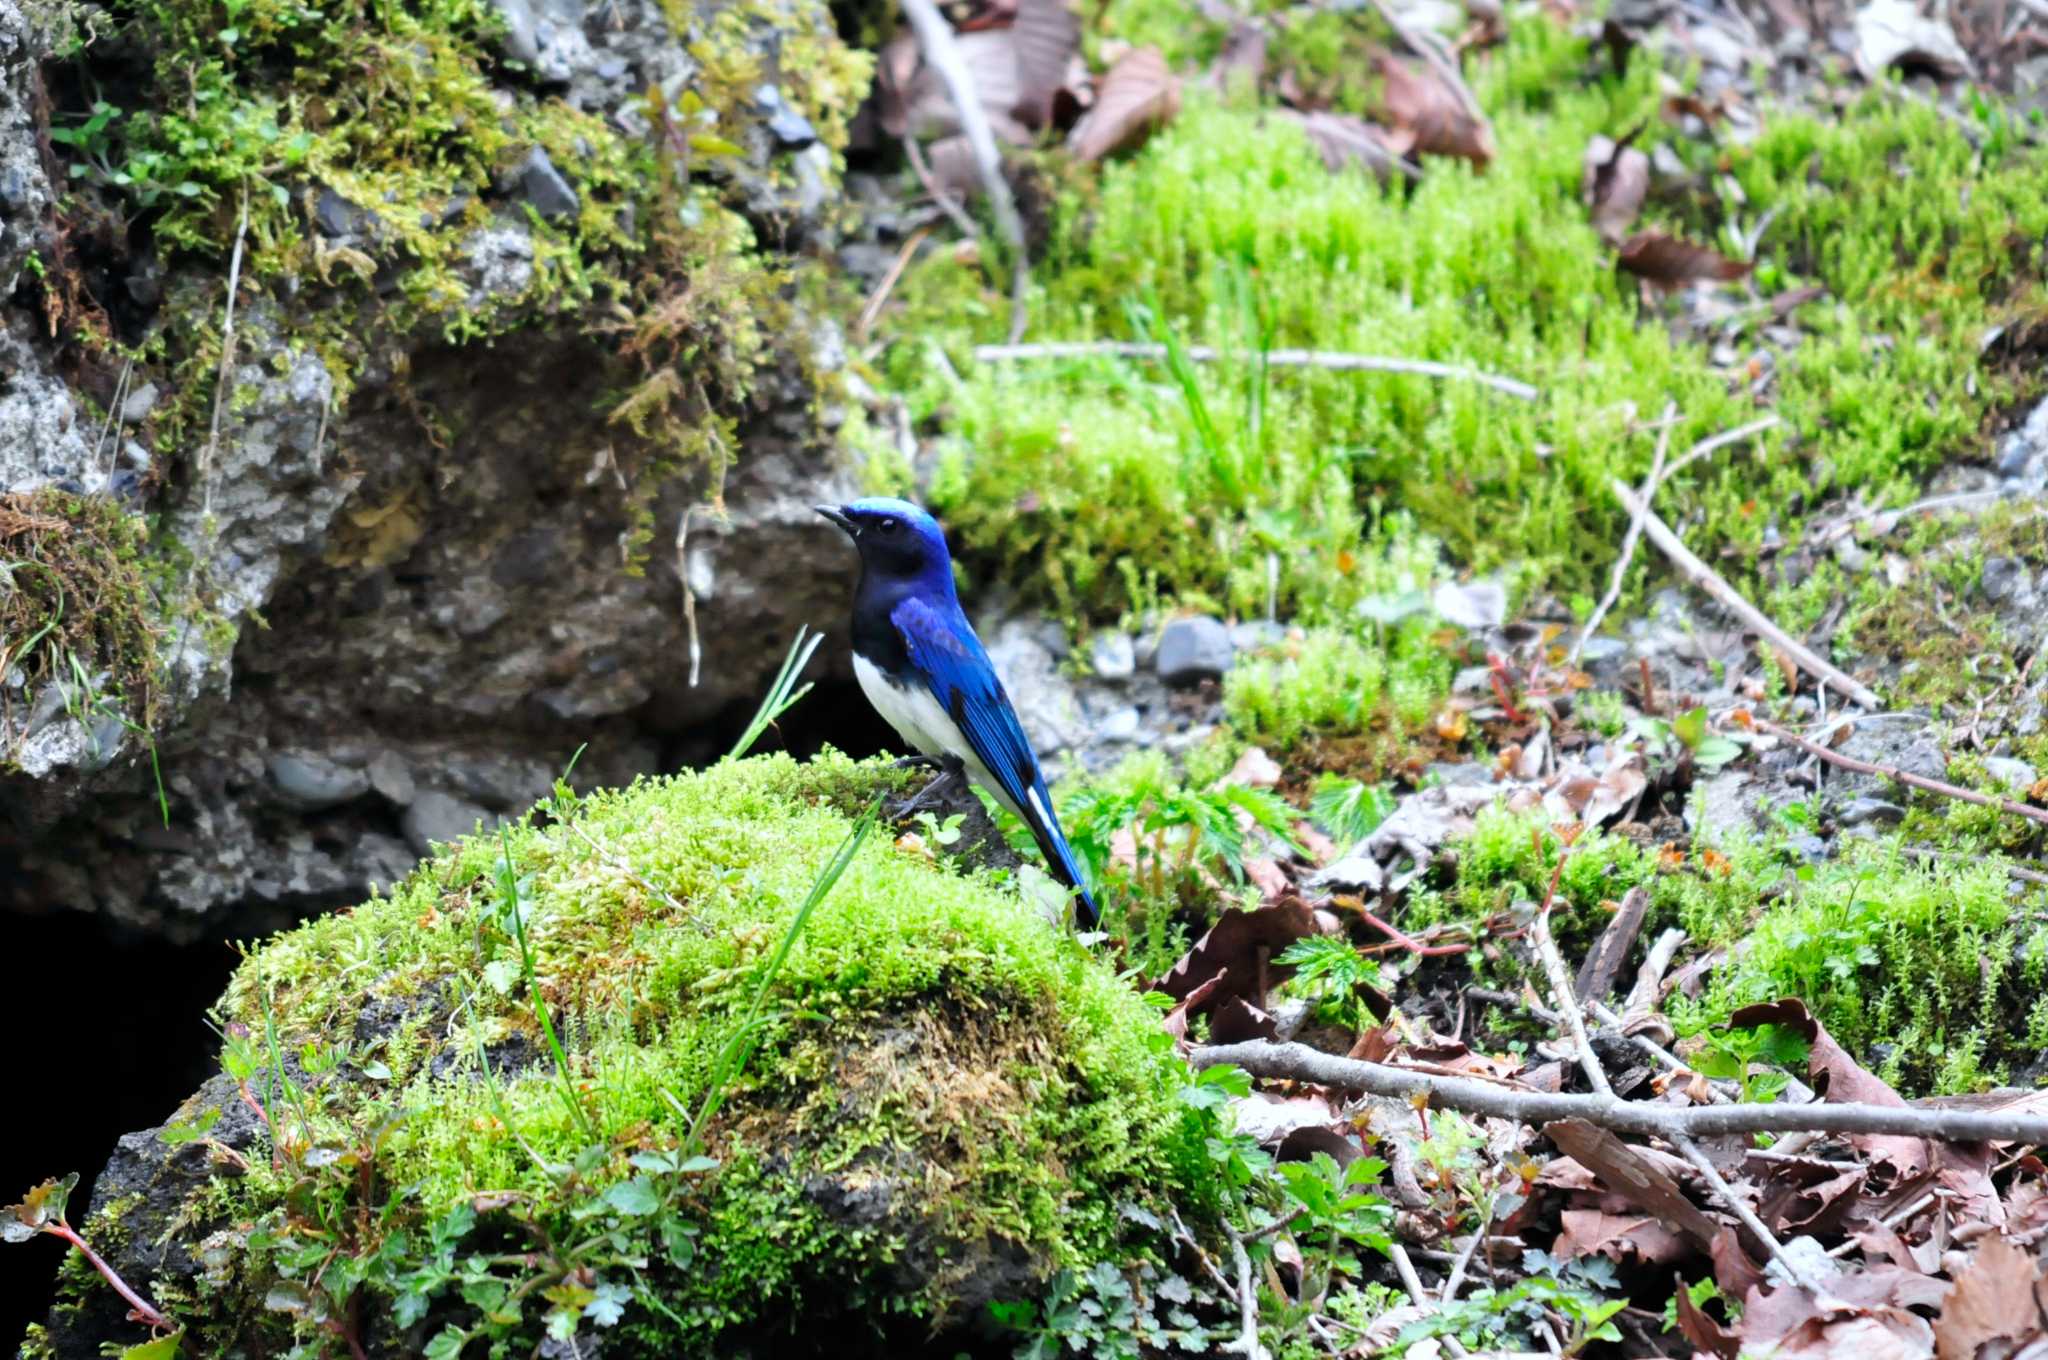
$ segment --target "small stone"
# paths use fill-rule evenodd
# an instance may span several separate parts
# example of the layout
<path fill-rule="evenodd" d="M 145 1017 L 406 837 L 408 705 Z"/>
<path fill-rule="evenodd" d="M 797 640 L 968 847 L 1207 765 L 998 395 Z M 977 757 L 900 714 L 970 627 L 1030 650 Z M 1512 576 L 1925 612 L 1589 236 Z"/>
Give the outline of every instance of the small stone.
<path fill-rule="evenodd" d="M 1851 538 L 1843 537 L 1833 544 L 1833 555 L 1844 570 L 1853 573 L 1860 573 L 1870 565 L 1871 555 Z"/>
<path fill-rule="evenodd" d="M 269 757 L 266 766 L 272 784 L 286 801 L 304 810 L 317 811 L 347 803 L 366 794 L 371 788 L 369 777 L 362 770 L 345 767 L 319 754 L 307 752 L 277 752 Z"/>
<path fill-rule="evenodd" d="M 807 118 L 784 101 L 778 88 L 771 84 L 763 84 L 756 90 L 756 104 L 767 116 L 766 127 L 782 149 L 803 149 L 818 140 L 816 130 Z"/>
<path fill-rule="evenodd" d="M 419 792 L 401 818 L 402 829 L 416 852 L 423 856 L 430 853 L 432 845 L 451 843 L 477 830 L 480 823 L 495 825 L 496 820 L 482 807 L 438 790 L 429 789 Z"/>
<path fill-rule="evenodd" d="M 1424 771 L 1423 787 L 1433 784 L 1444 786 L 1474 786 L 1491 784 L 1493 780 L 1491 769 L 1484 764 L 1470 761 L 1455 762 L 1435 762 L 1428 765 Z"/>
<path fill-rule="evenodd" d="M 403 807 L 411 803 L 416 795 L 416 785 L 408 763 L 397 751 L 386 750 L 380 752 L 368 762 L 367 773 L 372 789 L 392 804 Z"/>
<path fill-rule="evenodd" d="M 1839 819 L 1843 826 L 1858 826 L 1868 824 L 1895 825 L 1902 821 L 1905 815 L 1905 809 L 1894 803 L 1864 795 L 1854 799 L 1842 809 Z"/>
<path fill-rule="evenodd" d="M 574 190 L 554 165 L 543 148 L 534 147 L 522 164 L 520 174 L 520 187 L 526 199 L 545 220 L 556 220 L 577 215 L 580 211 L 580 200 Z"/>
<path fill-rule="evenodd" d="M 1098 633 L 1090 642 L 1090 666 L 1096 676 L 1105 680 L 1118 682 L 1130 679 L 1136 671 L 1135 646 L 1128 634 L 1118 631 Z"/>
<path fill-rule="evenodd" d="M 1242 622 L 1233 626 L 1230 631 L 1231 642 L 1237 651 L 1250 652 L 1277 645 L 1285 640 L 1287 629 L 1274 620 L 1261 619 Z"/>
<path fill-rule="evenodd" d="M 1986 774 L 1995 781 L 2010 790 L 2025 791 L 2031 788 L 2039 779 L 2037 772 L 2028 762 L 2011 757 L 1987 756 L 1982 759 Z"/>
<path fill-rule="evenodd" d="M 1592 666 L 1624 656 L 1628 649 L 1624 641 L 1617 638 L 1601 636 L 1587 639 L 1580 648 L 1580 661 L 1583 666 Z"/>
<path fill-rule="evenodd" d="M 136 424 L 145 419 L 153 409 L 159 398 L 159 388 L 153 383 L 146 383 L 126 396 L 121 409 L 121 419 L 128 424 Z"/>
<path fill-rule="evenodd" d="M 1140 716 L 1136 707 L 1126 706 L 1111 713 L 1097 725 L 1096 734 L 1097 739 L 1104 742 L 1124 743 L 1135 741 L 1140 734 L 1141 728 Z"/>
<path fill-rule="evenodd" d="M 1809 834 L 1794 838 L 1788 842 L 1788 848 L 1801 857 L 1804 862 L 1816 866 L 1825 862 L 1829 856 L 1829 845 L 1825 838 L 1815 835 Z"/>
<path fill-rule="evenodd" d="M 1172 619 L 1161 634 L 1155 659 L 1155 669 L 1162 680 L 1171 685 L 1192 685 L 1204 679 L 1220 679 L 1231 667 L 1235 654 L 1229 632 L 1220 621 L 1204 615 Z"/>
<path fill-rule="evenodd" d="M 1981 577 L 1981 588 L 1987 600 L 1995 604 L 2007 601 L 2024 589 L 2028 573 L 2020 560 L 2007 556 L 1994 556 L 1986 559 L 1983 565 Z"/>
<path fill-rule="evenodd" d="M 540 51 L 537 35 L 536 17 L 528 0 L 491 0 L 505 24 L 500 49 L 507 58 L 531 66 L 538 62 Z"/>
<path fill-rule="evenodd" d="M 323 188 L 315 206 L 314 215 L 316 225 L 326 235 L 333 238 L 347 237 L 362 233 L 377 221 L 375 214 L 357 205 L 331 188 Z"/>
<path fill-rule="evenodd" d="M 1446 583 L 1435 590 L 1432 597 L 1432 607 L 1447 621 L 1471 632 L 1499 627 L 1505 619 L 1507 600 L 1505 588 L 1496 581 L 1485 580 L 1462 584 Z"/>

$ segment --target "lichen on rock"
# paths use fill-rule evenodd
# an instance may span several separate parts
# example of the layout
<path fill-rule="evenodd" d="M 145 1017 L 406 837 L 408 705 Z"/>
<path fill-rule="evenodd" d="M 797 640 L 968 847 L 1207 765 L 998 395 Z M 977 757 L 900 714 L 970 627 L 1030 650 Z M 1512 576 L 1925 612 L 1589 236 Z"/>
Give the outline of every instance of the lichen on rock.
<path fill-rule="evenodd" d="M 983 1318 L 990 1300 L 1035 1298 L 1054 1269 L 1146 1254 L 1146 1223 L 1172 1203 L 1198 1223 L 1211 1208 L 1203 1125 L 1177 1097 L 1184 1071 L 1144 1002 L 986 871 L 964 873 L 881 838 L 867 840 L 816 910 L 778 973 L 767 965 L 861 806 L 905 777 L 890 765 L 827 755 L 805 764 L 770 756 L 546 805 L 548 815 L 452 846 L 386 895 L 253 948 L 219 1006 L 226 1070 L 156 1140 L 129 1138 L 98 1190 L 87 1234 L 103 1233 L 187 1328 L 191 1353 L 230 1354 L 268 1345 L 454 1355 L 467 1340 L 579 1336 L 609 1357 L 725 1353 L 743 1346 L 859 1353 Z M 62 1356 L 114 1335 L 118 1314 L 89 1276 L 75 1273 L 42 1341 Z M 691 1138 L 717 1074 L 744 1034 L 757 1045 Z"/>

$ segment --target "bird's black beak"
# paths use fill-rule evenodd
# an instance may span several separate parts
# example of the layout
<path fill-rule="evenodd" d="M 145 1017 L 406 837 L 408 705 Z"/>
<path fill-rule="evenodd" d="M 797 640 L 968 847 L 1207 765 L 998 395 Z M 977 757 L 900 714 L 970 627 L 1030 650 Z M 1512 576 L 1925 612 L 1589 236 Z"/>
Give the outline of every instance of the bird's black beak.
<path fill-rule="evenodd" d="M 854 521 L 839 508 L 830 506 L 815 506 L 816 511 L 851 536 L 858 536 L 858 527 Z"/>

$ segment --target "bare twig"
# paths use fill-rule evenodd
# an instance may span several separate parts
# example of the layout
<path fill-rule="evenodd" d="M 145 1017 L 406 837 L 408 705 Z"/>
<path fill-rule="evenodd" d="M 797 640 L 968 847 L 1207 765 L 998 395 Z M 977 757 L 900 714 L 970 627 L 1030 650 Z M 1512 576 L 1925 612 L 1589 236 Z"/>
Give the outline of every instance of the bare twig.
<path fill-rule="evenodd" d="M 1676 927 L 1666 929 L 1650 947 L 1633 987 L 1622 1008 L 1624 1028 L 1656 1014 L 1663 987 L 1663 980 L 1678 950 L 1688 939 L 1686 932 Z"/>
<path fill-rule="evenodd" d="M 1769 1229 L 1720 1173 L 1692 1139 L 1681 1136 L 1672 1143 L 1692 1164 L 1713 1191 L 1767 1250 L 1793 1283 L 1805 1286 L 1810 1282 Z"/>
<path fill-rule="evenodd" d="M 1734 1133 L 1811 1131 L 1854 1134 L 1888 1134 L 1960 1141 L 2048 1142 L 2048 1116 L 1843 1103 L 1753 1104 L 1677 1107 L 1600 1095 L 1573 1095 L 1518 1091 L 1465 1077 L 1438 1076 L 1326 1054 L 1301 1044 L 1258 1041 L 1197 1047 L 1188 1060 L 1197 1069 L 1230 1062 L 1259 1077 L 1303 1081 L 1405 1099 L 1421 1095 L 1439 1107 L 1536 1124 L 1576 1117 L 1620 1132 L 1659 1137 L 1669 1142 Z"/>
<path fill-rule="evenodd" d="M 1894 767 L 1856 759 L 1831 749 L 1763 719 L 1753 719 L 1757 728 L 1782 739 L 1828 763 L 1854 772 L 1878 776 L 1894 782 L 1973 804 L 1990 807 L 2048 825 L 2048 810 L 1981 793 Z"/>
<path fill-rule="evenodd" d="M 1341 371 L 1371 371 L 1405 373 L 1475 382 L 1526 400 L 1538 400 L 1540 389 L 1518 380 L 1466 367 L 1429 361 L 1341 352 L 1275 348 L 1258 354 L 1259 361 L 1271 367 L 1310 367 Z M 978 362 L 1020 361 L 1096 357 L 1115 357 L 1156 360 L 1164 359 L 1168 351 L 1164 343 L 1095 341 L 977 346 L 973 355 Z M 1192 362 L 1216 362 L 1235 353 L 1210 346 L 1188 346 L 1181 351 Z"/>
<path fill-rule="evenodd" d="M 1461 1250 L 1447 1277 L 1440 1295 L 1441 1301 L 1446 1304 L 1453 1302 L 1463 1284 L 1477 1248 L 1484 1239 L 1491 1224 L 1494 1205 L 1493 1197 L 1489 1195 L 1485 1198 L 1482 1215 L 1465 1247 Z"/>
<path fill-rule="evenodd" d="M 980 229 L 958 201 L 937 180 L 924 155 L 920 144 L 915 137 L 905 136 L 904 141 L 906 155 L 921 184 L 937 206 L 966 238 L 975 239 L 980 236 Z"/>
<path fill-rule="evenodd" d="M 1389 1253 L 1404 1287 L 1415 1304 L 1426 1312 L 1438 1311 L 1438 1304 L 1428 1296 L 1403 1243 L 1396 1241 L 1390 1245 Z M 1469 1353 L 1454 1335 L 1443 1338 L 1446 1348 L 1454 1355 L 1463 1356 Z"/>
<path fill-rule="evenodd" d="M 1672 1072 L 1699 1075 L 1693 1068 L 1647 1035 L 1626 1030 L 1623 1019 L 1602 1003 L 1594 1001 L 1586 1003 L 1593 1014 L 1607 1024 L 1614 1027 L 1623 1037 L 1652 1059 Z M 1726 1103 L 1732 1098 L 1724 1087 L 1734 1088 L 1736 1083 L 1702 1079 L 1713 1104 Z"/>
<path fill-rule="evenodd" d="M 220 362 L 211 414 L 208 436 L 201 455 L 202 513 L 207 520 L 211 521 L 213 500 L 213 468 L 219 445 L 221 420 L 234 363 L 235 347 L 235 306 L 248 222 L 248 190 L 245 182 L 242 191 L 239 221 L 232 250 L 225 303 Z"/>
<path fill-rule="evenodd" d="M 1258 1333 L 1258 1303 L 1250 1259 L 1245 1247 L 1245 1239 L 1226 1224 L 1225 1229 L 1229 1235 L 1236 1273 L 1235 1296 L 1239 1304 L 1241 1332 L 1238 1341 L 1224 1345 L 1221 1349 L 1240 1353 L 1248 1360 L 1268 1360 L 1268 1353 L 1260 1343 Z"/>
<path fill-rule="evenodd" d="M 1623 482 L 1615 478 L 1609 485 L 1626 510 L 1641 516 L 1646 534 L 1686 577 L 1696 584 L 1810 674 L 1855 702 L 1873 710 L 1882 706 L 1876 694 L 1796 640 L 1741 596 L 1727 581 L 1693 553 L 1673 531 Z"/>
<path fill-rule="evenodd" d="M 901 0 L 925 60 L 939 74 L 955 107 L 1000 231 L 1013 254 L 1013 304 L 1010 333 L 1012 344 L 1022 337 L 1026 321 L 1025 296 L 1028 285 L 1028 265 L 1024 227 L 1003 171 L 991 126 L 954 39 L 953 31 L 932 0 Z"/>
<path fill-rule="evenodd" d="M 1779 416 L 1769 415 L 1736 428 L 1704 439 L 1695 445 L 1666 469 L 1663 480 L 1667 480 L 1694 462 L 1722 448 L 1779 426 L 1783 422 Z"/>
<path fill-rule="evenodd" d="M 904 271 L 920 245 L 930 233 L 930 227 L 921 227 L 910 235 L 862 308 L 854 327 L 853 338 L 856 344 L 863 342 Z"/>
<path fill-rule="evenodd" d="M 591 837 L 579 824 L 572 820 L 565 820 L 562 824 L 586 844 L 608 866 L 647 892 L 664 901 L 677 912 L 679 920 L 691 922 L 700 932 L 706 928 L 696 921 L 688 908 L 672 895 L 650 882 L 628 863 Z"/>
<path fill-rule="evenodd" d="M 1643 527 L 1643 519 L 1663 479 L 1665 462 L 1677 407 L 1675 401 L 1667 401 L 1658 429 L 1651 467 L 1641 489 L 1641 508 L 1633 514 L 1616 559 L 1608 587 L 1573 646 L 1568 665 L 1576 667 L 1586 642 L 1597 633 L 1598 628 L 1619 597 Z"/>
<path fill-rule="evenodd" d="M 1469 117 L 1482 123 L 1486 122 L 1485 114 L 1454 61 L 1447 55 L 1440 41 L 1433 34 L 1405 23 L 1384 0 L 1371 0 L 1375 10 L 1407 47 L 1421 57 L 1448 89 L 1452 91 Z"/>
<path fill-rule="evenodd" d="M 1551 986 L 1553 1003 L 1563 1017 L 1576 1047 L 1579 1063 L 1596 1093 L 1612 1098 L 1613 1092 L 1603 1068 L 1592 1048 L 1570 977 L 1555 943 L 1549 924 L 1551 903 L 1547 900 L 1533 918 L 1530 933 Z"/>

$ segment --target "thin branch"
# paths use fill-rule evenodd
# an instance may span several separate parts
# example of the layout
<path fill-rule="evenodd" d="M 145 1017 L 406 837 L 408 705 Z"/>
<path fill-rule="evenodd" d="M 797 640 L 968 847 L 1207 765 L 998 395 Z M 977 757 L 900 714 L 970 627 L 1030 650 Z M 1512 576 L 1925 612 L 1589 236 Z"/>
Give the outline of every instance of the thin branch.
<path fill-rule="evenodd" d="M 915 137 L 907 136 L 903 139 L 907 157 L 922 186 L 937 206 L 967 238 L 974 239 L 981 235 L 980 229 L 958 201 L 938 182 L 923 153 L 921 146 Z"/>
<path fill-rule="evenodd" d="M 1641 508 L 1633 514 L 1619 551 L 1607 589 L 1572 648 L 1568 663 L 1571 668 L 1576 668 L 1585 643 L 1596 634 L 1600 625 L 1619 597 L 1643 527 L 1643 519 L 1661 484 L 1677 403 L 1668 399 L 1661 419 L 1651 467 L 1641 489 Z"/>
<path fill-rule="evenodd" d="M 1237 1342 L 1224 1345 L 1222 1349 L 1241 1353 L 1248 1360 L 1268 1360 L 1268 1353 L 1260 1343 L 1257 1329 L 1258 1304 L 1250 1260 L 1243 1241 L 1235 1232 L 1230 1231 L 1230 1240 L 1236 1271 L 1236 1286 L 1234 1291 L 1239 1305 L 1241 1331 Z"/>
<path fill-rule="evenodd" d="M 221 360 L 217 377 L 208 435 L 201 457 L 202 511 L 205 518 L 211 521 L 213 497 L 212 471 L 219 444 L 222 413 L 226 400 L 235 355 L 235 306 L 248 223 L 248 190 L 245 182 L 242 189 L 239 221 L 232 250 L 224 313 Z"/>
<path fill-rule="evenodd" d="M 1624 1027 L 1624 1021 L 1603 1003 L 1595 1001 L 1587 1004 L 1592 1013 L 1614 1029 L 1647 1056 L 1674 1073 L 1701 1076 L 1695 1070 L 1647 1035 L 1630 1032 Z M 1707 1079 L 1702 1076 L 1710 1101 L 1717 1104 L 1728 1102 L 1732 1098 L 1722 1087 L 1735 1087 L 1735 1083 Z"/>
<path fill-rule="evenodd" d="M 1694 462 L 1720 449 L 1776 427 L 1783 423 L 1779 416 L 1769 415 L 1744 425 L 1700 441 L 1668 467 L 1664 475 L 1666 481 Z"/>
<path fill-rule="evenodd" d="M 695 920 L 693 913 L 671 894 L 656 886 L 639 873 L 628 863 L 594 839 L 574 820 L 566 820 L 561 823 L 580 839 L 608 866 L 647 892 L 664 901 L 678 913 L 678 920 L 690 923 L 701 932 L 706 929 L 702 923 Z"/>
<path fill-rule="evenodd" d="M 1197 1069 L 1228 1063 L 1259 1077 L 1302 1081 L 1396 1098 L 1424 1097 L 1438 1107 L 1535 1124 L 1576 1117 L 1616 1131 L 1663 1138 L 1669 1142 L 1735 1133 L 1811 1131 L 1850 1134 L 1887 1134 L 1961 1141 L 2048 1142 L 2048 1116 L 1846 1103 L 1748 1104 L 1678 1107 L 1606 1096 L 1520 1092 L 1465 1077 L 1436 1076 L 1327 1054 L 1298 1043 L 1278 1044 L 1260 1040 L 1195 1048 L 1188 1061 Z"/>
<path fill-rule="evenodd" d="M 1790 1281 L 1801 1286 L 1809 1286 L 1809 1280 L 1783 1248 L 1771 1231 L 1739 1195 L 1691 1138 L 1680 1137 L 1672 1143 L 1693 1165 L 1716 1195 L 1728 1206 L 1738 1219 L 1759 1241 L 1783 1270 Z"/>
<path fill-rule="evenodd" d="M 1255 1242 L 1276 1234 L 1284 1229 L 1305 1212 L 1305 1207 L 1299 1205 L 1259 1228 L 1241 1235 L 1239 1240 L 1247 1244 Z"/>
<path fill-rule="evenodd" d="M 1552 990 L 1552 1001 L 1563 1017 L 1577 1050 L 1579 1062 L 1595 1092 L 1612 1099 L 1613 1091 L 1602 1066 L 1591 1045 L 1568 971 L 1565 967 L 1549 926 L 1551 903 L 1548 899 L 1534 916 L 1530 933 L 1542 962 Z"/>
<path fill-rule="evenodd" d="M 1696 584 L 1811 675 L 1834 688 L 1854 702 L 1874 710 L 1882 706 L 1876 694 L 1796 640 L 1741 596 L 1727 581 L 1693 553 L 1673 531 L 1637 495 L 1627 484 L 1615 478 L 1609 484 L 1614 494 L 1631 513 L 1641 515 L 1646 534 L 1686 577 Z"/>
<path fill-rule="evenodd" d="M 1446 1280 L 1440 1295 L 1441 1303 L 1448 1304 L 1454 1301 L 1465 1279 L 1473 1257 L 1479 1245 L 1485 1238 L 1491 1224 L 1494 1205 L 1493 1197 L 1489 1195 L 1485 1198 L 1484 1211 L 1469 1240 L 1456 1259 Z"/>
<path fill-rule="evenodd" d="M 1471 381 L 1532 402 L 1540 398 L 1540 389 L 1518 380 L 1466 367 L 1430 361 L 1332 351 L 1277 349 L 1258 353 L 1260 361 L 1272 367 L 1311 367 L 1331 370 L 1393 372 Z M 1161 360 L 1168 354 L 1164 343 L 1093 341 L 977 346 L 973 353 L 977 362 L 991 362 L 1103 357 Z M 1192 362 L 1214 362 L 1235 354 L 1209 346 L 1188 346 L 1181 351 Z"/>
<path fill-rule="evenodd" d="M 856 344 L 863 342 L 917 249 L 930 233 L 930 227 L 920 227 L 909 236 L 869 298 L 865 302 L 854 327 L 853 339 Z"/>
<path fill-rule="evenodd" d="M 1991 796 L 1897 768 L 1857 759 L 1833 750 L 1763 719 L 1752 719 L 1757 729 L 1785 740 L 1821 760 L 1850 771 L 1881 777 L 1897 783 L 2026 818 L 2042 824 L 2048 824 L 2048 811 L 2000 797 Z"/>
<path fill-rule="evenodd" d="M 992 129 L 950 27 L 932 0 L 901 0 L 925 61 L 940 75 L 959 116 L 962 131 L 967 138 L 1000 232 L 1013 254 L 1013 306 L 1009 338 L 1015 344 L 1025 329 L 1024 295 L 1028 285 L 1028 264 L 1024 227 L 1002 169 Z"/>
<path fill-rule="evenodd" d="M 1404 1244 L 1396 1240 L 1390 1245 L 1389 1253 L 1404 1287 L 1417 1307 L 1429 1313 L 1439 1311 L 1438 1306 L 1425 1291 Z M 1455 1336 L 1443 1337 L 1446 1349 L 1456 1356 L 1464 1356 L 1470 1353 Z"/>

